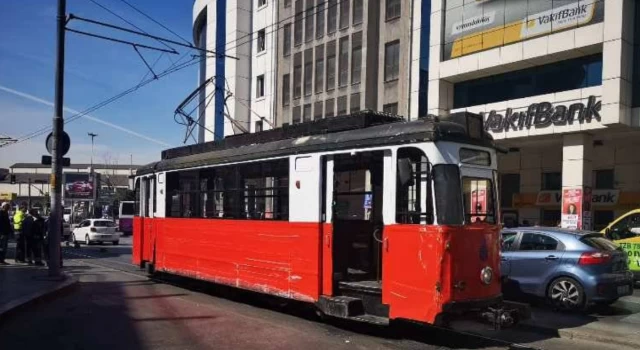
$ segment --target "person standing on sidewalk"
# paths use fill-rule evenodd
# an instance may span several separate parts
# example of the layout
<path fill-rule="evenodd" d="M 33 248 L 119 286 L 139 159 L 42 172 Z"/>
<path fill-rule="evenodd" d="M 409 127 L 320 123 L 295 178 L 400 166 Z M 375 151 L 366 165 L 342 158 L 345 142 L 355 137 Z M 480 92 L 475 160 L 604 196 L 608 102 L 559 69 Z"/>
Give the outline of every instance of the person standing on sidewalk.
<path fill-rule="evenodd" d="M 10 208 L 10 203 L 4 202 L 0 207 L 0 265 L 5 265 L 7 264 L 5 260 L 8 247 L 8 241 L 11 234 L 13 230 L 9 217 L 8 212 Z"/>
<path fill-rule="evenodd" d="M 33 265 L 32 253 L 31 255 L 33 243 L 33 235 L 35 218 L 32 214 L 34 210 L 28 210 L 22 222 L 22 234 L 24 242 L 24 259 L 29 265 Z"/>
<path fill-rule="evenodd" d="M 25 263 L 25 238 L 22 231 L 23 226 L 23 222 L 25 218 L 26 205 L 20 205 L 13 218 L 14 224 L 14 229 L 16 241 L 16 250 L 15 261 Z"/>
<path fill-rule="evenodd" d="M 36 266 L 44 266 L 42 259 L 42 254 L 43 244 L 45 229 L 45 221 L 40 215 L 38 209 L 31 209 L 30 214 L 32 221 L 30 231 L 27 237 L 27 260 L 31 261 L 32 257 Z"/>

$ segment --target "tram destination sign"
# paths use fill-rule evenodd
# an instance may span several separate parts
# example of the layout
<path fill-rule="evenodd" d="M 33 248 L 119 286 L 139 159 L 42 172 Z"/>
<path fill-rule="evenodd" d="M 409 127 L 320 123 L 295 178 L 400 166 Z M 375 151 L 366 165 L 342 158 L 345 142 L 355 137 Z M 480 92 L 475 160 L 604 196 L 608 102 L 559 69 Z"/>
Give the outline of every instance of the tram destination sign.
<path fill-rule="evenodd" d="M 552 125 L 559 126 L 570 125 L 575 122 L 584 123 L 589 123 L 594 119 L 601 122 L 601 117 L 600 113 L 602 103 L 594 96 L 589 96 L 586 104 L 579 102 L 568 105 L 554 105 L 549 102 L 544 102 L 531 104 L 525 111 L 515 111 L 509 107 L 503 115 L 494 110 L 487 113 L 481 113 L 484 119 L 486 116 L 485 131 L 500 132 L 515 131 L 533 128 L 545 128 Z"/>

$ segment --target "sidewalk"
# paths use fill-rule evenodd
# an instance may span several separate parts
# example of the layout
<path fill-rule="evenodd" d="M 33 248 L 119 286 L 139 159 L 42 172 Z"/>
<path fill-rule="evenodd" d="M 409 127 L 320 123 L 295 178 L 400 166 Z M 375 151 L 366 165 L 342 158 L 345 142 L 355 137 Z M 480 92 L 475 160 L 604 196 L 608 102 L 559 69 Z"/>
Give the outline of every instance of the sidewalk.
<path fill-rule="evenodd" d="M 48 277 L 48 271 L 46 267 L 39 267 L 13 263 L 13 251 L 10 249 L 8 258 L 5 260 L 12 265 L 0 265 L 0 321 L 7 317 L 9 314 L 33 303 L 52 297 L 61 292 L 68 290 L 77 284 L 77 278 L 63 272 L 62 278 L 53 280 Z"/>
<path fill-rule="evenodd" d="M 531 319 L 522 322 L 515 327 L 498 331 L 493 330 L 491 326 L 468 322 L 457 322 L 452 326 L 455 329 L 520 343 L 531 343 L 553 338 L 574 339 L 616 345 L 622 348 L 632 348 L 637 349 L 640 342 L 640 298 L 637 291 L 634 296 L 625 297 L 609 307 L 604 306 L 595 308 L 588 313 L 559 312 L 543 307 L 533 307 Z"/>

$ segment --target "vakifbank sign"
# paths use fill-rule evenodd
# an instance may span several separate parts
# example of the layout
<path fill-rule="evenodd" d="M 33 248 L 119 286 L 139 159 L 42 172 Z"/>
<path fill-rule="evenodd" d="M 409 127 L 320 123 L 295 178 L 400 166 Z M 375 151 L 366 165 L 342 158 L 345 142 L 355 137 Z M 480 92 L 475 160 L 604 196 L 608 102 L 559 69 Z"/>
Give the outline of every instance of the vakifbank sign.
<path fill-rule="evenodd" d="M 604 0 L 455 0 L 446 0 L 445 13 L 444 41 L 445 45 L 444 54 L 444 60 L 450 59 L 548 34 L 555 32 L 601 22 L 604 18 Z"/>

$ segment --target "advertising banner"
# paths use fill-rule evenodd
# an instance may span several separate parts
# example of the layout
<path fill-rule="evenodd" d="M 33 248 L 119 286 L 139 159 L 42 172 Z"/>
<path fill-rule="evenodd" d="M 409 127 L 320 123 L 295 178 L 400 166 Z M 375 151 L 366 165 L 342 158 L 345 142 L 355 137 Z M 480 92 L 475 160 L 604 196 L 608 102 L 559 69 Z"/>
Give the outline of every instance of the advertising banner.
<path fill-rule="evenodd" d="M 630 270 L 640 274 L 640 237 L 635 237 L 627 239 L 616 241 L 627 254 L 628 256 L 628 264 Z"/>
<path fill-rule="evenodd" d="M 92 200 L 94 196 L 94 185 L 93 181 L 88 173 L 64 173 L 64 198 L 68 200 L 70 199 L 87 200 Z"/>
<path fill-rule="evenodd" d="M 601 22 L 604 18 L 604 0 L 457 0 L 446 0 L 444 32 L 444 60 L 450 59 L 548 34 L 550 33 Z"/>
<path fill-rule="evenodd" d="M 583 204 L 583 192 L 582 188 L 575 188 L 573 189 L 564 189 L 562 199 L 561 228 L 578 229 L 582 228 L 581 215 Z"/>

